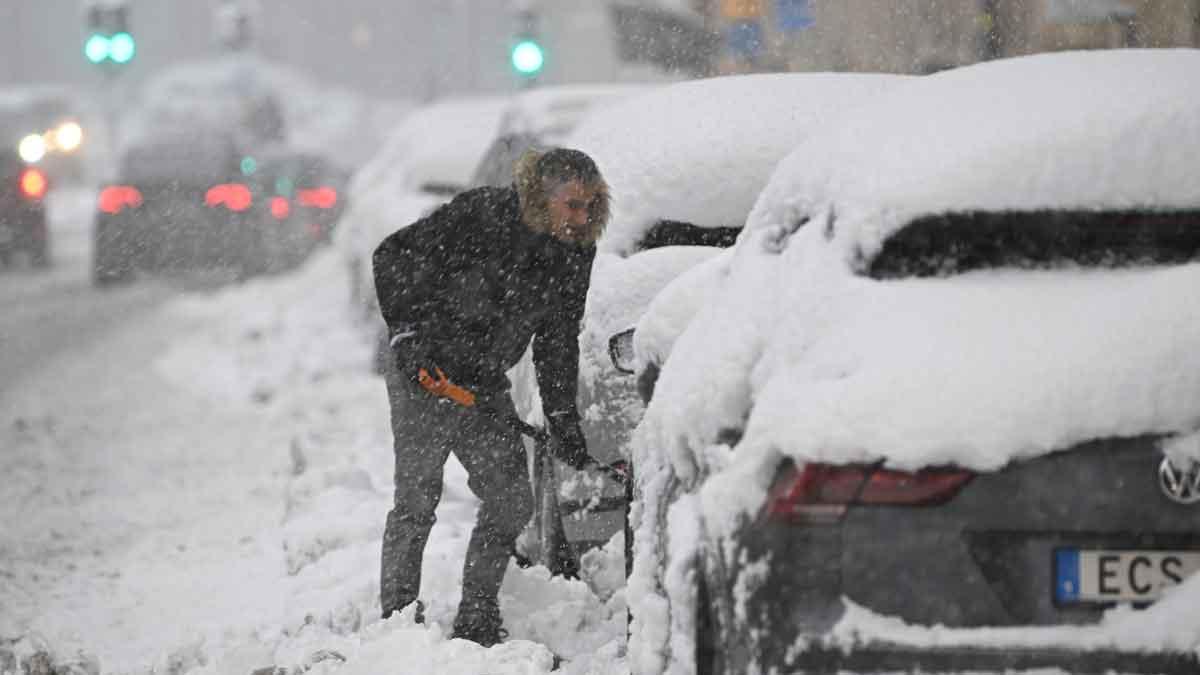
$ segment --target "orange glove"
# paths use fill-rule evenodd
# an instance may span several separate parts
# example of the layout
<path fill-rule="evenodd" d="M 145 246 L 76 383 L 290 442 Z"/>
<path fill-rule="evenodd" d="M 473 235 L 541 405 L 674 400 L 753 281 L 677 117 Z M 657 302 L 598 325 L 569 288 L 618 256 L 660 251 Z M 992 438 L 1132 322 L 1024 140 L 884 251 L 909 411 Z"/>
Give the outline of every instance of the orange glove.
<path fill-rule="evenodd" d="M 438 397 L 448 399 L 465 407 L 473 407 L 475 403 L 475 395 L 469 390 L 451 382 L 440 368 L 435 368 L 437 378 L 433 377 L 426 369 L 421 368 L 418 373 L 418 382 L 424 389 Z"/>

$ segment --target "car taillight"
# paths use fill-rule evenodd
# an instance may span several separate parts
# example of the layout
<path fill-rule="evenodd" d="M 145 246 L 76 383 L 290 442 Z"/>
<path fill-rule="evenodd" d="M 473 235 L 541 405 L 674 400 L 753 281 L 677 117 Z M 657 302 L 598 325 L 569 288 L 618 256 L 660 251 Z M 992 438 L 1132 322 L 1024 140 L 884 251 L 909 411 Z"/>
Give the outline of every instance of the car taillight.
<path fill-rule="evenodd" d="M 137 189 L 131 186 L 110 186 L 103 189 L 100 193 L 98 201 L 100 210 L 114 216 L 126 207 L 135 208 L 140 207 L 143 203 L 143 197 Z"/>
<path fill-rule="evenodd" d="M 278 220 L 286 219 L 290 213 L 290 204 L 286 198 L 277 196 L 271 199 L 270 208 L 271 215 Z"/>
<path fill-rule="evenodd" d="M 46 193 L 48 185 L 46 175 L 39 170 L 34 168 L 27 168 L 21 174 L 19 179 L 20 189 L 23 195 L 30 199 L 41 199 Z"/>
<path fill-rule="evenodd" d="M 811 463 L 800 467 L 790 463 L 782 470 L 770 491 L 763 513 L 766 518 L 802 523 L 826 523 L 839 521 L 850 505 L 929 506 L 940 504 L 952 499 L 974 475 L 971 471 L 949 468 L 926 469 L 916 472 L 894 471 L 868 465 L 836 465 Z"/>
<path fill-rule="evenodd" d="M 332 208 L 336 205 L 338 197 L 336 189 L 328 187 L 321 187 L 313 189 L 302 189 L 297 192 L 297 200 L 300 205 L 307 207 L 326 209 Z"/>
<path fill-rule="evenodd" d="M 240 212 L 249 209 L 253 202 L 252 194 L 247 186 L 235 183 L 214 186 L 207 191 L 205 197 L 205 204 L 210 207 L 223 206 L 231 211 Z"/>

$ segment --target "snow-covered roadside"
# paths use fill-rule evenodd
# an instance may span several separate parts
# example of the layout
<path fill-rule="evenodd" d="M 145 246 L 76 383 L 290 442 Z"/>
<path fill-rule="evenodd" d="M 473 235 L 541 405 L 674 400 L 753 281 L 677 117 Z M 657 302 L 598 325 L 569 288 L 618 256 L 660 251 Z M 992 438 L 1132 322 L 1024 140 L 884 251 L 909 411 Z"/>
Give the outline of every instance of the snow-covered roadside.
<path fill-rule="evenodd" d="M 24 597 L 0 577 L 0 603 L 19 603 L 18 621 L 0 619 L 0 636 L 33 635 L 20 648 L 43 642 L 63 658 L 79 649 L 97 657 L 104 672 L 242 674 L 270 666 L 316 673 L 537 673 L 550 671 L 557 653 L 567 673 L 624 673 L 625 601 L 619 571 L 623 566 L 619 540 L 583 561 L 588 583 L 551 579 L 543 568 L 510 568 L 500 599 L 510 640 L 491 649 L 445 638 L 457 604 L 462 563 L 476 505 L 462 468 L 453 458 L 446 467 L 446 490 L 426 554 L 422 594 L 429 624 L 417 626 L 408 612 L 383 623 L 378 618 L 377 587 L 379 540 L 390 500 L 391 452 L 385 395 L 381 381 L 368 373 L 369 355 L 356 338 L 348 316 L 346 279 L 334 256 L 326 252 L 294 275 L 176 301 L 146 325 L 117 335 L 89 358 L 102 363 L 106 349 L 124 353 L 135 364 L 133 372 L 101 372 L 79 381 L 77 391 L 95 410 L 59 409 L 40 437 L 41 463 L 27 470 L 32 486 L 66 474 L 76 491 L 108 491 L 88 498 L 89 509 L 121 524 L 119 539 L 97 543 L 104 565 L 98 568 L 87 549 L 65 559 L 64 579 L 47 595 L 38 590 Z M 58 511 L 22 513 L 29 536 L 88 517 L 68 499 Z M 72 449 L 90 449 L 94 471 L 71 472 L 72 457 L 49 456 L 65 434 Z M 37 407 L 54 408 L 53 387 L 23 396 L 27 419 L 38 420 Z M 72 362 L 43 378 L 58 387 L 80 366 Z M 88 482 L 96 474 L 125 476 L 98 488 Z M 10 490 L 1 494 L 15 505 L 22 500 Z M 36 550 L 27 552 L 29 567 L 37 564 Z"/>

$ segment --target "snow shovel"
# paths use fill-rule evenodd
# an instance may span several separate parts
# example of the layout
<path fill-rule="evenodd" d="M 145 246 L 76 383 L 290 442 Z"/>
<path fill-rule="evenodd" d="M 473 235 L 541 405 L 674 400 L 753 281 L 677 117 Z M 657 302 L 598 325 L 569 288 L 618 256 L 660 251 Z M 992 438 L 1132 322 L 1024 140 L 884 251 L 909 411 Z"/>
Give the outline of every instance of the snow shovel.
<path fill-rule="evenodd" d="M 477 397 L 469 390 L 451 382 L 440 369 L 435 369 L 437 377 L 430 375 L 426 369 L 420 369 L 417 381 L 430 393 L 453 402 L 486 418 L 493 423 L 515 431 L 530 438 L 534 445 L 534 457 L 531 483 L 535 501 L 535 507 L 532 525 L 538 542 L 537 551 L 528 562 L 543 564 L 554 574 L 578 579 L 579 563 L 566 537 L 556 491 L 553 487 L 558 484 L 554 455 L 551 449 L 554 439 L 548 431 L 524 421 L 513 413 L 503 413 L 490 407 L 477 405 Z M 596 462 L 585 467 L 600 472 L 628 488 L 629 484 L 623 462 L 607 465 Z"/>

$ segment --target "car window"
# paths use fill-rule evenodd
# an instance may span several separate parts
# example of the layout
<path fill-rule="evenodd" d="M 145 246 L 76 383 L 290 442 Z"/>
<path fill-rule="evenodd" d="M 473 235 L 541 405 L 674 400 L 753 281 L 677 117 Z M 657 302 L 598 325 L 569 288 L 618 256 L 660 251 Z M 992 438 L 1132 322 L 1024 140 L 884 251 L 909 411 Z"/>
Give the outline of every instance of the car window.
<path fill-rule="evenodd" d="M 976 269 L 993 268 L 1045 268 L 1071 264 L 1087 267 L 1123 267 L 1149 265 L 1182 264 L 1200 259 L 1200 210 L 1174 211 L 1090 211 L 1046 210 L 1026 212 L 985 212 L 951 213 L 917 219 L 888 239 L 867 270 L 869 277 L 880 279 L 953 275 Z"/>
<path fill-rule="evenodd" d="M 495 139 L 484 155 L 471 178 L 470 185 L 474 187 L 489 186 L 506 187 L 512 184 L 514 179 L 514 167 L 516 162 L 526 150 L 537 147 L 539 143 L 536 137 L 525 134 L 506 134 Z"/>
<path fill-rule="evenodd" d="M 435 182 L 428 182 L 423 184 L 419 187 L 419 191 L 431 195 L 452 197 L 462 191 L 463 187 L 455 184 Z"/>
<path fill-rule="evenodd" d="M 741 230 L 741 227 L 702 227 L 686 222 L 670 220 L 659 220 L 639 242 L 638 249 L 645 250 L 669 246 L 711 246 L 725 248 L 732 246 Z"/>
<path fill-rule="evenodd" d="M 159 182 L 166 176 L 170 176 L 174 182 L 202 187 L 225 181 L 233 175 L 237 162 L 232 142 L 218 134 L 208 133 L 198 133 L 190 136 L 178 136 L 147 139 L 127 149 L 122 159 L 121 172 L 123 179 L 132 182 Z"/>

